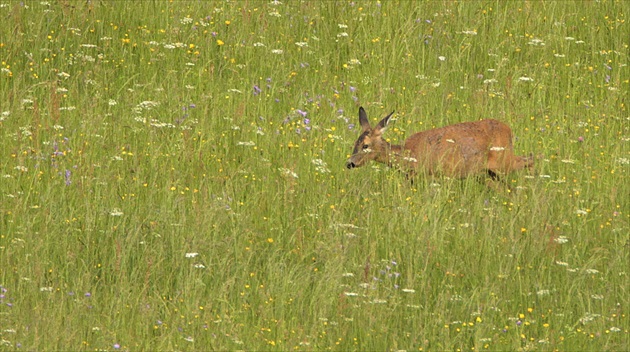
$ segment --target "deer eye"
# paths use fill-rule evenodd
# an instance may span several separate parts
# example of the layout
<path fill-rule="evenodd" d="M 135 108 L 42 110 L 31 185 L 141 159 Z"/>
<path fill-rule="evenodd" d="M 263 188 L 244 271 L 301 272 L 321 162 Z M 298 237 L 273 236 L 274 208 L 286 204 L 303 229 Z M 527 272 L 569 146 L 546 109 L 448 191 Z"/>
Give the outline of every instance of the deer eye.
<path fill-rule="evenodd" d="M 363 150 L 365 150 L 369 148 L 369 145 L 365 144 L 363 146 Z"/>

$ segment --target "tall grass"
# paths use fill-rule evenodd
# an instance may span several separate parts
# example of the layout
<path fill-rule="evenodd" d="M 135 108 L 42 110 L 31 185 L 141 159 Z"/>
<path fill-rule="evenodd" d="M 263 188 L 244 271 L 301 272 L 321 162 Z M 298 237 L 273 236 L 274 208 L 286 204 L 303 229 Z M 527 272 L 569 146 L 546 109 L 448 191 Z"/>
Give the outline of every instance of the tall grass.
<path fill-rule="evenodd" d="M 629 349 L 629 132 L 628 3 L 623 1 L 571 2 L 393 2 L 106 2 L 5 2 L 1 3 L 0 142 L 0 344 L 7 350 L 623 350 Z M 374 122 L 396 109 L 387 137 L 396 143 L 423 129 L 491 117 L 507 122 L 514 130 L 516 154 L 539 154 L 535 171 L 507 175 L 514 192 L 495 191 L 474 180 L 420 179 L 412 184 L 400 173 L 375 164 L 349 172 L 343 166 L 359 133 L 357 111 L 362 104 Z"/>

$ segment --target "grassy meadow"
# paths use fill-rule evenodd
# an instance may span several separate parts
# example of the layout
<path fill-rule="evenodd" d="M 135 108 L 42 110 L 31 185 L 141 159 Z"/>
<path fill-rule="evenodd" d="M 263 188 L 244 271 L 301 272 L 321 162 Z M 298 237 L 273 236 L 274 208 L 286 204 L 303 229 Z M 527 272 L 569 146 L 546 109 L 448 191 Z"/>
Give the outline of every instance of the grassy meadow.
<path fill-rule="evenodd" d="M 550 350 L 622 351 L 630 349 L 630 218 L 629 7 L 626 1 L 242 1 L 0 1 L 0 350 L 337 350 L 407 351 Z M 375 163 L 349 171 L 344 165 L 360 132 L 358 106 L 364 106 L 373 124 L 395 109 L 386 137 L 397 144 L 418 130 L 492 117 L 512 126 L 516 154 L 538 156 L 534 170 L 510 173 L 498 190 L 474 179 L 420 178 L 412 184 L 400 172 Z"/>

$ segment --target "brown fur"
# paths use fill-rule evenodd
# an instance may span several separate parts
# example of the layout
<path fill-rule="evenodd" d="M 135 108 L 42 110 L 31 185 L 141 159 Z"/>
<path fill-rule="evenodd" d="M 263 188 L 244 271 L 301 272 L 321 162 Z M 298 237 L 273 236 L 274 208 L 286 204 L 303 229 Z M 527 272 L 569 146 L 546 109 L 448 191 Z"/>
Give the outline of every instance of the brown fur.
<path fill-rule="evenodd" d="M 361 107 L 359 111 L 359 120 L 363 131 L 355 144 L 353 154 L 346 163 L 347 169 L 359 167 L 372 160 L 401 168 L 411 173 L 425 172 L 431 175 L 442 175 L 459 178 L 486 173 L 495 178 L 502 174 L 521 169 L 533 167 L 533 158 L 513 155 L 512 131 L 505 123 L 492 119 L 461 123 L 416 133 L 409 137 L 403 145 L 392 145 L 383 139 L 382 135 L 393 112 L 380 121 L 373 129 L 370 125 L 365 110 Z"/>

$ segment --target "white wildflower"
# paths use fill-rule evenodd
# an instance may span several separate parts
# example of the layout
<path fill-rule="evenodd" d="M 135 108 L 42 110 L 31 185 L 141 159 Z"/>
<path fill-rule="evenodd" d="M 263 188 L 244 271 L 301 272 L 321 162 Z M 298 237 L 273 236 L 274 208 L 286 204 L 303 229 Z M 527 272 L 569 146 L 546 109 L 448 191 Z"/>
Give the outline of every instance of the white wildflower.
<path fill-rule="evenodd" d="M 123 215 L 124 214 L 119 208 L 115 208 L 111 210 L 109 214 L 112 216 L 118 217 Z"/>
<path fill-rule="evenodd" d="M 291 177 L 295 178 L 299 178 L 297 174 L 291 170 L 286 168 L 278 168 L 278 172 L 279 171 L 284 174 Z"/>
<path fill-rule="evenodd" d="M 537 38 L 533 38 L 528 44 L 528 45 L 539 46 L 544 46 L 545 44 L 542 40 Z"/>
<path fill-rule="evenodd" d="M 567 243 L 570 240 L 565 236 L 560 236 L 556 238 L 555 237 L 554 242 L 561 244 Z M 557 261 L 556 263 L 558 263 Z"/>
<path fill-rule="evenodd" d="M 154 101 L 143 101 L 139 103 L 138 106 L 141 109 L 150 110 L 159 105 L 161 103 Z"/>
<path fill-rule="evenodd" d="M 532 78 L 524 76 L 520 77 L 517 79 L 522 82 L 532 82 L 533 80 Z"/>
<path fill-rule="evenodd" d="M 272 52 L 271 53 L 279 55 L 283 54 L 284 51 L 281 49 L 274 49 L 270 51 Z"/>
<path fill-rule="evenodd" d="M 193 258 L 198 256 L 200 254 L 196 252 L 191 252 L 189 253 L 185 253 L 185 257 L 188 258 Z"/>

